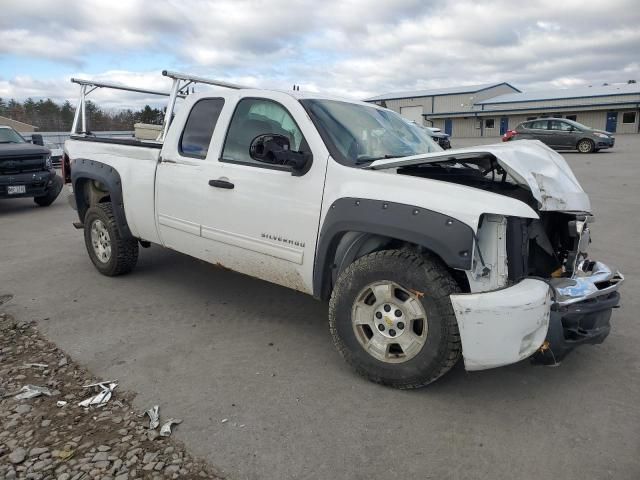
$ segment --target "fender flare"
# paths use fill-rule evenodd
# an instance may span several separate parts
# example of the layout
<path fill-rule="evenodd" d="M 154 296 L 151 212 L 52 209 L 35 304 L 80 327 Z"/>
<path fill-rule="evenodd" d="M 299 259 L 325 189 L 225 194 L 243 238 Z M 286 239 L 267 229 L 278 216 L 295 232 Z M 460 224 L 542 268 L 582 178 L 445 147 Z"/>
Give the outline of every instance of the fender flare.
<path fill-rule="evenodd" d="M 313 273 L 313 293 L 316 298 L 326 298 L 333 269 L 343 266 L 344 258 L 337 259 L 342 265 L 334 265 L 336 250 L 344 233 L 349 232 L 357 232 L 399 240 L 422 246 L 440 257 L 446 265 L 454 269 L 471 270 L 474 236 L 474 232 L 470 226 L 452 217 L 420 207 L 381 200 L 361 199 L 347 197 L 336 200 L 331 206 L 326 214 L 318 240 Z M 362 236 L 355 235 L 353 241 L 357 242 L 361 240 Z"/>
<path fill-rule="evenodd" d="M 74 159 L 72 162 L 71 173 L 71 180 L 80 222 L 84 221 L 85 214 L 89 207 L 83 194 L 82 188 L 77 188 L 78 182 L 82 180 L 93 180 L 101 183 L 109 193 L 113 209 L 115 219 L 120 232 L 123 237 L 132 237 L 126 218 L 124 207 L 121 178 L 116 169 L 109 165 L 89 159 Z"/>

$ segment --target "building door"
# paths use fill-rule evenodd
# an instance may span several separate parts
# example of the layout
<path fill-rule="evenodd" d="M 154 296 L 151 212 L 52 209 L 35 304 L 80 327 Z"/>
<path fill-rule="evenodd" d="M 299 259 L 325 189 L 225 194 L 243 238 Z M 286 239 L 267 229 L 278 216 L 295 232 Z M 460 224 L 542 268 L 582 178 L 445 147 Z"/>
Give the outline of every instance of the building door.
<path fill-rule="evenodd" d="M 445 133 L 451 136 L 452 134 L 452 119 L 445 119 L 444 124 Z"/>
<path fill-rule="evenodd" d="M 408 106 L 406 107 L 400 107 L 400 113 L 402 116 L 410 121 L 414 121 L 419 125 L 423 125 L 423 116 L 422 118 L 423 110 L 423 106 Z"/>
<path fill-rule="evenodd" d="M 607 114 L 606 127 L 606 131 L 613 133 L 617 132 L 616 131 L 617 123 L 617 118 L 618 112 L 608 112 Z"/>
<path fill-rule="evenodd" d="M 500 135 L 504 135 L 507 132 L 508 128 L 508 117 L 501 117 L 500 122 Z"/>

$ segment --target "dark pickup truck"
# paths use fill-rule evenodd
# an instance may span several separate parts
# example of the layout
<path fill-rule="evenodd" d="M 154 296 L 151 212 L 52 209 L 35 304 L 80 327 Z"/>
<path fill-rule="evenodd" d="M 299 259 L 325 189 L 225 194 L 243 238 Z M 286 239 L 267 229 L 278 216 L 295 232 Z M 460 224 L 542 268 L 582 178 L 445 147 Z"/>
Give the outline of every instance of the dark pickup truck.
<path fill-rule="evenodd" d="M 57 176 L 51 164 L 51 152 L 42 145 L 42 137 L 38 135 L 33 136 L 33 144 L 28 142 L 18 133 L 10 127 L 0 126 L 0 199 L 22 197 L 33 197 L 36 204 L 40 206 L 48 206 L 52 204 L 60 193 L 63 183 L 61 177 Z"/>

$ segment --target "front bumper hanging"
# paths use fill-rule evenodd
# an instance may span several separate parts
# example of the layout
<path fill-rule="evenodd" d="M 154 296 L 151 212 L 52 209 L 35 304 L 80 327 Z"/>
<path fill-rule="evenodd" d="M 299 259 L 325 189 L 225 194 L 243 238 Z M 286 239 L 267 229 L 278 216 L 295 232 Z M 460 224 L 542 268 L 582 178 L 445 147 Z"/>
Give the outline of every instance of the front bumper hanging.
<path fill-rule="evenodd" d="M 603 342 L 609 334 L 612 309 L 618 307 L 620 300 L 619 288 L 625 279 L 620 272 L 614 272 L 603 263 L 585 260 L 579 266 L 573 278 L 553 278 L 550 283 L 555 292 L 555 301 L 551 309 L 548 333 L 544 343 L 532 357 L 534 363 L 549 365 L 556 365 L 571 351 L 576 347 L 583 344 L 598 344 Z"/>
<path fill-rule="evenodd" d="M 610 331 L 610 320 L 612 309 L 618 306 L 620 298 L 618 290 L 625 278 L 618 272 L 614 272 L 601 262 L 582 262 L 572 278 L 555 278 L 547 281 L 535 278 L 527 278 L 512 286 L 498 290 L 478 293 L 451 295 L 451 300 L 459 327 L 466 370 L 481 370 L 514 363 L 530 357 L 537 363 L 556 364 L 578 345 L 602 343 Z"/>

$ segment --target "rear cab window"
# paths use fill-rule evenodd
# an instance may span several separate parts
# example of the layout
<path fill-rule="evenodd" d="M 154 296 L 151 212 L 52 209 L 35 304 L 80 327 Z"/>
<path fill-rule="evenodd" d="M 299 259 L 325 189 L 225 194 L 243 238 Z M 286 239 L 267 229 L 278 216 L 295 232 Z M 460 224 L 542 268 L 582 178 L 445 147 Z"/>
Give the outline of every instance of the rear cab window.
<path fill-rule="evenodd" d="M 206 98 L 198 101 L 193 105 L 186 122 L 178 146 L 179 153 L 183 156 L 202 159 L 206 157 L 213 133 L 222 109 L 224 105 L 224 99 L 220 98 Z"/>

